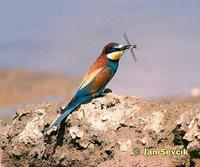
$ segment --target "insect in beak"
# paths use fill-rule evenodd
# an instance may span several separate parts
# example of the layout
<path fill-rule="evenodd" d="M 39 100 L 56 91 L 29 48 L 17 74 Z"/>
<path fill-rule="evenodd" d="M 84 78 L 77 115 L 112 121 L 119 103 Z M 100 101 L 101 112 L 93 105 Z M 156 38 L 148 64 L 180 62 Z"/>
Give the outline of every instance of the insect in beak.
<path fill-rule="evenodd" d="M 129 48 L 131 53 L 131 54 L 133 57 L 136 63 L 137 61 L 137 60 L 133 50 L 133 48 L 137 48 L 137 46 L 135 44 L 131 45 L 128 39 L 126 32 L 125 31 L 123 35 L 125 39 L 125 41 L 126 41 L 128 45 L 125 45 L 128 47 L 129 46 L 128 50 Z"/>

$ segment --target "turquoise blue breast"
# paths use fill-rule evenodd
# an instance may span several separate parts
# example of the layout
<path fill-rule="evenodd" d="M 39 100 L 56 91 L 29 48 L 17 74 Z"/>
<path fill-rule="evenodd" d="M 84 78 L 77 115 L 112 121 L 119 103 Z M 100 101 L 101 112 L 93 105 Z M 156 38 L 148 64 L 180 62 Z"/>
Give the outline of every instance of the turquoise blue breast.
<path fill-rule="evenodd" d="M 116 61 L 110 60 L 108 62 L 108 66 L 111 67 L 114 72 L 116 72 L 118 68 L 119 62 L 120 61 Z"/>

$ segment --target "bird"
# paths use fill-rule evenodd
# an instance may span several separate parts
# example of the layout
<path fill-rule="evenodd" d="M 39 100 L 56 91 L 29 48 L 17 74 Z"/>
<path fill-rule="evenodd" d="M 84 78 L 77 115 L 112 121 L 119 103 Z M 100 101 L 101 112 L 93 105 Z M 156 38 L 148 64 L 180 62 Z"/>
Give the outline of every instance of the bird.
<path fill-rule="evenodd" d="M 113 77 L 118 69 L 119 63 L 120 58 L 124 55 L 126 51 L 131 50 L 133 49 L 131 48 L 136 48 L 136 45 L 131 45 L 130 43 L 126 45 L 124 45 L 114 42 L 113 42 L 106 44 L 98 58 L 96 60 L 86 73 L 77 91 L 74 96 L 65 108 L 61 110 L 61 115 L 54 121 L 52 123 L 49 127 L 49 129 L 53 127 L 54 126 L 58 126 L 65 120 L 66 120 L 67 116 L 80 106 L 82 104 L 86 103 L 99 96 L 104 92 L 105 88 L 108 83 Z"/>

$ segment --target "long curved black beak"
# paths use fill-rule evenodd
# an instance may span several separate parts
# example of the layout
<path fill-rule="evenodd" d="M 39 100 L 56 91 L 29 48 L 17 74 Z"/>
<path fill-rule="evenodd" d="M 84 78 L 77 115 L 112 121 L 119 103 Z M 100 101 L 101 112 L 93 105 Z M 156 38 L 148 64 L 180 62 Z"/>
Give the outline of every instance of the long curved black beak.
<path fill-rule="evenodd" d="M 125 45 L 120 49 L 123 51 L 128 50 L 132 48 L 137 48 L 136 45 Z"/>

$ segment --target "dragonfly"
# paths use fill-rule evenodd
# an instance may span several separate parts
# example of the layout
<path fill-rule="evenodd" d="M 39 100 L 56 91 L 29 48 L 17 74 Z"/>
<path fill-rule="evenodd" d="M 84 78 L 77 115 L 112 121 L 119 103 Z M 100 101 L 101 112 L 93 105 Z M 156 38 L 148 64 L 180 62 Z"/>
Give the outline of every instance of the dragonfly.
<path fill-rule="evenodd" d="M 137 60 L 133 50 L 133 48 L 137 48 L 138 47 L 134 44 L 131 44 L 125 31 L 123 34 L 123 35 L 125 39 L 125 40 L 127 43 L 127 44 L 132 46 L 130 49 L 131 54 L 133 57 L 135 61 L 136 63 L 137 61 Z"/>

